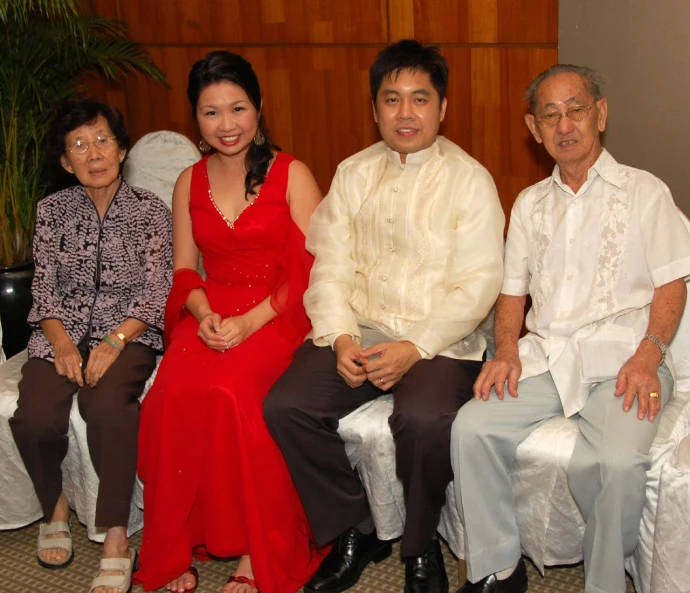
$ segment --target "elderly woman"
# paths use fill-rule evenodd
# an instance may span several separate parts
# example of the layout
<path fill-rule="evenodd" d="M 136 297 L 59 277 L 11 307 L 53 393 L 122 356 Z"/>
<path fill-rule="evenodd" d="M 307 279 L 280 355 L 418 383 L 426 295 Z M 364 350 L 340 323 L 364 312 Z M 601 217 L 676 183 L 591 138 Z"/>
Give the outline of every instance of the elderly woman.
<path fill-rule="evenodd" d="M 163 310 L 171 282 L 171 214 L 162 201 L 152 193 L 128 185 L 120 175 L 129 142 L 121 114 L 110 106 L 81 98 L 64 104 L 49 131 L 49 145 L 64 169 L 76 176 L 78 185 L 50 195 L 39 203 L 34 241 L 35 275 L 32 288 L 34 304 L 28 319 L 34 330 L 29 342 L 29 359 L 22 369 L 17 410 L 10 421 L 13 435 L 42 507 L 45 522 L 40 525 L 37 557 L 40 565 L 47 568 L 65 568 L 73 558 L 68 502 L 62 490 L 61 463 L 68 449 L 68 424 L 73 395 L 78 391 L 79 411 L 86 423 L 90 456 L 100 479 L 95 520 L 98 526 L 107 529 L 100 570 L 92 584 L 91 593 L 127 593 L 137 552 L 130 550 L 126 531 L 136 468 L 139 398 L 156 364 L 156 351 L 162 350 Z"/>

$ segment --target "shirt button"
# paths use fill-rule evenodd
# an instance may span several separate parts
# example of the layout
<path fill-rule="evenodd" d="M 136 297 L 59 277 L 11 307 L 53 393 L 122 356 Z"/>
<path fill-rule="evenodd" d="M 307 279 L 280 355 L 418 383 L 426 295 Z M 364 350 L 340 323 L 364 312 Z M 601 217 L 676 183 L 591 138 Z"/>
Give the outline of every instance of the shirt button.
<path fill-rule="evenodd" d="M 387 222 L 392 224 L 393 223 L 397 220 L 394 218 L 388 217 L 390 218 L 386 218 L 386 220 Z"/>
<path fill-rule="evenodd" d="M 570 238 L 569 241 L 570 244 L 573 244 L 574 242 L 574 238 Z"/>
<path fill-rule="evenodd" d="M 389 278 L 385 275 L 383 275 L 379 277 L 380 280 L 384 282 L 386 282 L 388 279 Z"/>
<path fill-rule="evenodd" d="M 572 274 L 568 274 L 570 275 L 567 275 L 567 280 L 572 280 L 573 277 Z"/>
<path fill-rule="evenodd" d="M 390 252 L 395 253 L 397 251 L 396 247 L 392 246 L 391 246 L 388 248 Z"/>
<path fill-rule="evenodd" d="M 397 187 L 393 187 L 392 190 L 394 192 L 398 192 L 399 190 L 400 189 L 396 186 Z"/>
<path fill-rule="evenodd" d="M 384 310 L 388 307 L 384 304 L 381 304 L 380 308 L 383 310 Z"/>

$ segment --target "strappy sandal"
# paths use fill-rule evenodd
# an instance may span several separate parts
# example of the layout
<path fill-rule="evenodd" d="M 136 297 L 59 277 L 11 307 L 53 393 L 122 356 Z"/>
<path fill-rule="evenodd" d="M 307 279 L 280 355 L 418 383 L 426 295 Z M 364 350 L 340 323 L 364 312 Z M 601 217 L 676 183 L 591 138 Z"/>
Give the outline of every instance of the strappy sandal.
<path fill-rule="evenodd" d="M 255 589 L 259 591 L 255 580 L 244 576 L 237 576 L 233 575 L 229 577 L 226 583 L 227 584 L 235 582 L 242 584 L 246 584 Z"/>
<path fill-rule="evenodd" d="M 100 560 L 99 570 L 92 582 L 89 593 L 93 593 L 94 589 L 101 587 L 119 589 L 124 593 L 131 593 L 132 587 L 132 575 L 137 567 L 137 552 L 130 548 L 130 558 L 106 558 Z M 124 574 L 120 575 L 98 576 L 103 571 L 119 571 Z"/>
<path fill-rule="evenodd" d="M 39 527 L 39 531 L 37 553 L 37 558 L 38 564 L 44 568 L 53 570 L 67 567 L 72 561 L 74 556 L 73 545 L 69 523 L 61 521 L 55 521 L 47 523 L 41 523 Z M 50 549 L 65 549 L 68 553 L 66 558 L 62 560 L 45 560 L 40 557 L 39 552 Z M 69 536 L 58 538 L 48 537 L 60 532 L 66 532 Z"/>

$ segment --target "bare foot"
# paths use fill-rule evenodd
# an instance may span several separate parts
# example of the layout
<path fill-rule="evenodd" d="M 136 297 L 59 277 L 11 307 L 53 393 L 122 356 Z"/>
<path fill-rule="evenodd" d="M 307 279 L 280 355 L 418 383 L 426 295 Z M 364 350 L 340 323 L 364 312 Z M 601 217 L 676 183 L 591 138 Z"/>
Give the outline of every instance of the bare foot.
<path fill-rule="evenodd" d="M 50 564 L 60 563 L 66 560 L 68 556 L 68 550 L 61 548 L 48 548 L 38 552 L 38 557 L 43 561 Z M 64 493 L 61 493 L 52 516 L 51 515 L 50 523 L 59 521 L 68 522 L 70 514 L 69 505 Z M 71 535 L 66 532 L 57 532 L 57 533 L 45 536 L 47 539 L 60 538 L 65 538 Z"/>
<path fill-rule="evenodd" d="M 129 544 L 126 531 L 126 527 L 125 526 L 113 527 L 108 529 L 105 540 L 102 559 L 114 558 L 130 558 L 130 553 Z M 118 587 L 99 587 L 94 589 L 94 593 L 127 593 Z M 121 571 L 106 571 L 100 570 L 98 576 L 120 576 L 124 573 Z"/>
<path fill-rule="evenodd" d="M 197 584 L 196 576 L 187 570 L 185 573 L 173 581 L 165 585 L 165 588 L 173 592 L 177 592 L 181 593 L 193 589 Z"/>
<path fill-rule="evenodd" d="M 241 556 L 236 570 L 233 575 L 236 577 L 245 577 L 254 581 L 254 577 L 251 565 L 251 561 L 249 555 Z M 236 582 L 234 581 L 229 583 L 222 589 L 222 593 L 258 593 L 258 589 L 247 583 Z"/>

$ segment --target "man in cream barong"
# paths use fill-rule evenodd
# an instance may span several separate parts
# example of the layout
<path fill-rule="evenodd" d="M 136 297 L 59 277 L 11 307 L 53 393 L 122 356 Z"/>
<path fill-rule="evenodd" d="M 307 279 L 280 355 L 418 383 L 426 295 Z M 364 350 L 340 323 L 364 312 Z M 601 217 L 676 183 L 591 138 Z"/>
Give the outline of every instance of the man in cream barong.
<path fill-rule="evenodd" d="M 406 563 L 406 592 L 415 593 L 447 592 L 448 584 L 436 531 L 447 485 L 453 478 L 449 452 L 451 424 L 459 407 L 472 397 L 472 385 L 480 370 L 486 344 L 477 328 L 493 305 L 501 285 L 504 217 L 492 178 L 485 168 L 437 131 L 446 111 L 447 65 L 437 49 L 405 39 L 382 50 L 369 72 L 375 118 L 384 140 L 340 163 L 329 193 L 311 219 L 306 246 L 316 257 L 304 303 L 314 329 L 293 363 L 268 394 L 264 407 L 268 426 L 284 454 L 319 546 L 333 542 L 333 548 L 305 589 L 308 593 L 338 593 L 355 584 L 366 565 L 391 554 L 391 542 L 378 540 L 364 488 L 352 469 L 337 431 L 339 419 L 381 394 L 393 392 L 394 410 L 389 421 L 396 447 L 396 466 L 406 500 L 406 522 L 400 548 Z"/>
<path fill-rule="evenodd" d="M 495 314 L 496 358 L 485 364 L 475 386 L 475 399 L 460 410 L 451 433 L 457 507 L 465 527 L 465 556 L 468 579 L 458 593 L 522 593 L 527 591 L 527 577 L 521 551 L 510 476 L 518 445 L 545 420 L 558 415 L 577 418 L 580 432 L 568 468 L 568 485 L 586 524 L 583 542 L 586 593 L 625 593 L 624 558 L 635 551 L 645 497 L 650 447 L 658 429 L 660 411 L 673 393 L 673 377 L 665 361 L 666 349 L 677 328 L 687 299 L 684 277 L 690 274 L 690 239 L 666 186 L 650 173 L 619 164 L 602 146 L 599 138 L 606 126 L 608 106 L 597 74 L 588 68 L 558 64 L 538 76 L 529 87 L 526 122 L 533 136 L 557 162 L 552 176 L 521 192 L 513 207 L 506 244 L 505 275 Z M 527 294 L 532 302 L 526 321 L 527 334 L 520 339 Z"/>

